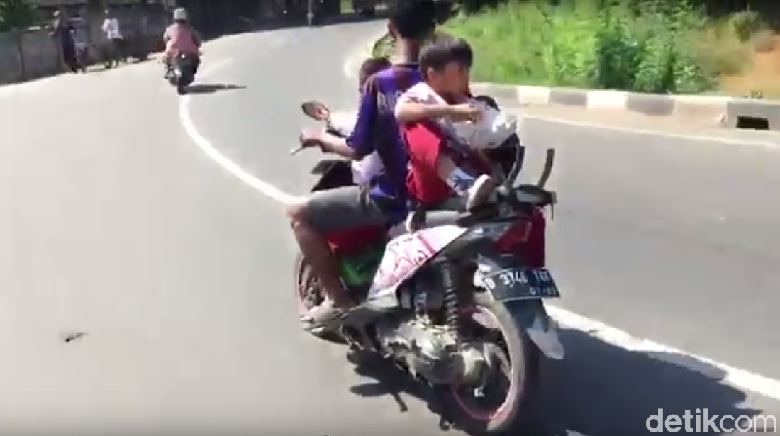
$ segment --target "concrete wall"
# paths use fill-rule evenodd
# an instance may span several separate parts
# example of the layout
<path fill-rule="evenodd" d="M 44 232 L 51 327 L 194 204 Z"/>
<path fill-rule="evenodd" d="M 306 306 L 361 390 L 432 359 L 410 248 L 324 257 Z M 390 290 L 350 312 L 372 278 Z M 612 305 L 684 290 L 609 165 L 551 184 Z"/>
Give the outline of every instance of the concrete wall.
<path fill-rule="evenodd" d="M 0 84 L 17 82 L 54 74 L 60 70 L 59 54 L 57 46 L 49 35 L 48 31 L 36 29 L 7 33 L 0 33 Z"/>
<path fill-rule="evenodd" d="M 19 41 L 16 34 L 8 33 L 0 33 L 0 84 L 5 83 L 10 83 L 18 81 L 20 77 L 20 71 L 21 67 L 20 63 L 21 57 Z"/>
<path fill-rule="evenodd" d="M 0 85 L 34 79 L 59 73 L 65 71 L 62 65 L 58 46 L 47 30 L 36 28 L 20 31 L 0 34 Z M 127 10 L 117 12 L 130 50 L 139 45 L 151 46 L 160 39 L 166 24 L 164 20 L 150 19 L 137 10 Z M 86 63 L 92 63 L 102 61 L 110 51 L 108 42 L 100 29 L 102 17 L 98 16 L 74 25 L 76 32 L 76 41 L 86 43 L 89 48 Z"/>

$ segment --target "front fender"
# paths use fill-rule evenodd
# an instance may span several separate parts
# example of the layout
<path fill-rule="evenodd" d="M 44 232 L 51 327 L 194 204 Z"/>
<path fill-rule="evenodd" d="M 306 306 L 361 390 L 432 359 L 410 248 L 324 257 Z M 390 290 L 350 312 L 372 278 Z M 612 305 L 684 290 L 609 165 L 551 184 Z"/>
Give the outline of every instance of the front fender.
<path fill-rule="evenodd" d="M 310 173 L 316 175 L 320 175 L 320 178 L 312 188 L 312 191 L 318 191 L 353 185 L 351 165 L 349 161 L 338 159 L 323 159 L 317 163 Z"/>

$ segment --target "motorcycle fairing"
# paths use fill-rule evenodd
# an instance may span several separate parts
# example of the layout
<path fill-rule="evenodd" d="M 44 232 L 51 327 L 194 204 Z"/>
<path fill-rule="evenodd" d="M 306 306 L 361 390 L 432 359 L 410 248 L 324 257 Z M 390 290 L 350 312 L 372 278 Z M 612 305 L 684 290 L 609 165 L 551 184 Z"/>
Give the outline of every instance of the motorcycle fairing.
<path fill-rule="evenodd" d="M 368 293 L 367 303 L 370 307 L 380 310 L 392 309 L 399 305 L 397 290 L 400 285 L 440 252 L 448 245 L 468 231 L 468 228 L 452 225 L 443 225 L 397 236 L 387 244 L 381 261 Z"/>
<path fill-rule="evenodd" d="M 360 287 L 365 290 L 364 286 L 370 284 L 377 270 L 383 255 L 385 244 L 375 243 L 371 243 L 356 252 L 339 257 L 339 263 L 341 271 L 341 276 L 345 283 L 349 287 Z"/>

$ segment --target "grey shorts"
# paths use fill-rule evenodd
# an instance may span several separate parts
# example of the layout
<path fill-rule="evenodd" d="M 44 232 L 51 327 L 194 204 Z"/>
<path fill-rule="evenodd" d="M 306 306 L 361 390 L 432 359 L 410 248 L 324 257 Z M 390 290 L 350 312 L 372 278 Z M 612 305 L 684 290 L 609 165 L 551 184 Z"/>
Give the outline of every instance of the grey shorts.
<path fill-rule="evenodd" d="M 307 203 L 306 221 L 316 232 L 325 234 L 344 231 L 362 227 L 386 225 L 389 221 L 385 214 L 370 198 L 367 187 L 350 186 L 314 192 L 310 196 Z"/>

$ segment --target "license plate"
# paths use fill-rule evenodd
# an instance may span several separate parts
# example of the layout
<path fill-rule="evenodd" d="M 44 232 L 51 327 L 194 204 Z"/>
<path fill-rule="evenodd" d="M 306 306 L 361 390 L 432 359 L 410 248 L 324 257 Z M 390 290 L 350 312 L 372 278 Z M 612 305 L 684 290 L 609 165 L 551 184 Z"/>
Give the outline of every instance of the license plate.
<path fill-rule="evenodd" d="M 482 280 L 485 286 L 493 295 L 495 299 L 501 301 L 527 299 L 554 298 L 560 297 L 559 291 L 551 273 L 546 268 L 528 268 L 519 266 L 504 269 L 484 275 Z"/>

